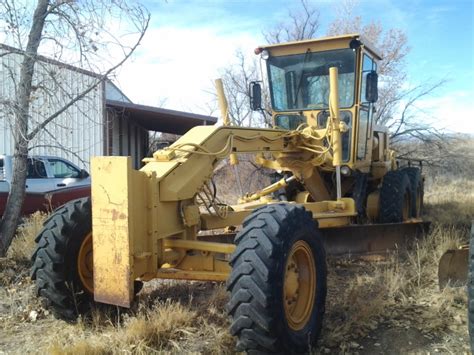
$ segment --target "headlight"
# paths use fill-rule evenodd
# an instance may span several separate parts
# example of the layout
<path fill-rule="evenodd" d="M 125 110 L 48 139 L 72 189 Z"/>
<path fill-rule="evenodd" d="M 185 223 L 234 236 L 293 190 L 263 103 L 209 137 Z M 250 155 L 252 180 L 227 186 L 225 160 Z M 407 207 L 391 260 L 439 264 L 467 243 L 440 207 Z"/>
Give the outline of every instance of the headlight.
<path fill-rule="evenodd" d="M 342 166 L 341 169 L 341 174 L 345 176 L 350 176 L 351 174 L 351 169 L 347 166 Z"/>
<path fill-rule="evenodd" d="M 268 50 L 263 50 L 261 53 L 261 58 L 265 60 L 267 60 L 269 58 L 269 54 Z"/>

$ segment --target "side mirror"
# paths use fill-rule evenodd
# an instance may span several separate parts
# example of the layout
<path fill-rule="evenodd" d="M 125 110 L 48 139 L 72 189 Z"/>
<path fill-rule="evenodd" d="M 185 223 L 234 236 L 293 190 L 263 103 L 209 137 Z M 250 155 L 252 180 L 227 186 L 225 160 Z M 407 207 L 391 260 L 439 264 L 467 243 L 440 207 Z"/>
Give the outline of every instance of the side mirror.
<path fill-rule="evenodd" d="M 373 103 L 375 103 L 378 99 L 378 75 L 375 71 L 371 71 L 371 72 L 367 74 L 366 81 L 366 91 L 365 96 L 367 101 Z"/>
<path fill-rule="evenodd" d="M 250 83 L 249 87 L 250 105 L 252 110 L 254 111 L 261 110 L 262 108 L 262 103 L 261 86 L 259 83 L 254 81 Z"/>
<path fill-rule="evenodd" d="M 89 177 L 89 173 L 86 170 L 82 169 L 81 169 L 78 177 L 81 179 L 83 179 Z"/>

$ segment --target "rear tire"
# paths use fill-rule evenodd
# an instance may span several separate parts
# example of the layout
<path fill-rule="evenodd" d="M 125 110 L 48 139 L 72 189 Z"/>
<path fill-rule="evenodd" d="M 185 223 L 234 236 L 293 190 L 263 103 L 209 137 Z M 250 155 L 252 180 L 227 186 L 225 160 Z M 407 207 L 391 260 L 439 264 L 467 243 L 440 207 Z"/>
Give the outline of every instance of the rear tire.
<path fill-rule="evenodd" d="M 226 309 L 232 318 L 231 334 L 238 337 L 236 350 L 251 352 L 281 352 L 285 353 L 308 352 L 320 334 L 325 306 L 327 274 L 325 252 L 317 225 L 313 220 L 311 213 L 306 211 L 302 206 L 285 204 L 274 204 L 256 210 L 243 222 L 243 228 L 234 241 L 238 245 L 230 260 L 232 269 L 226 288 L 232 293 Z"/>
<path fill-rule="evenodd" d="M 380 201 L 379 218 L 381 223 L 397 223 L 402 222 L 411 217 L 411 201 L 412 191 L 409 178 L 407 174 L 400 170 L 387 172 L 383 178 L 380 194 Z"/>
<path fill-rule="evenodd" d="M 424 186 L 420 169 L 416 167 L 408 167 L 401 170 L 406 173 L 410 181 L 411 186 L 412 190 L 411 199 L 411 216 L 415 218 L 420 218 L 423 211 Z"/>

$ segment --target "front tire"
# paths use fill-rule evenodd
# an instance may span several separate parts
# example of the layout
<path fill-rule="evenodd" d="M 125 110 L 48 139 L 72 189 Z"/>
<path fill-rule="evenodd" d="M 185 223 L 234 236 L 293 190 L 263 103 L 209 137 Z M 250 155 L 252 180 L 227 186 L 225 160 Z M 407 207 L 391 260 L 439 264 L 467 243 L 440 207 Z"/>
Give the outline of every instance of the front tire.
<path fill-rule="evenodd" d="M 302 206 L 286 204 L 274 204 L 256 210 L 244 221 L 242 230 L 236 237 L 235 242 L 237 247 L 231 258 L 232 271 L 226 286 L 231 294 L 227 307 L 228 312 L 232 318 L 231 334 L 238 337 L 236 350 L 251 352 L 308 352 L 320 334 L 325 307 L 327 270 L 325 253 L 320 234 L 310 212 L 306 211 Z"/>
<path fill-rule="evenodd" d="M 45 221 L 44 226 L 36 239 L 37 247 L 32 257 L 33 264 L 31 275 L 32 279 L 36 280 L 37 294 L 45 299 L 49 307 L 51 307 L 55 315 L 59 318 L 71 321 L 76 319 L 78 315 L 84 313 L 88 310 L 93 299 L 92 295 L 93 290 L 91 265 L 86 265 L 87 261 L 83 260 L 78 263 L 80 253 L 91 262 L 92 254 L 92 241 L 91 236 L 92 226 L 91 203 L 90 198 L 84 198 L 71 201 L 59 208 Z"/>
<path fill-rule="evenodd" d="M 93 284 L 92 224 L 91 199 L 87 197 L 71 201 L 57 209 L 44 223 L 43 228 L 35 240 L 38 245 L 32 257 L 33 266 L 31 272 L 31 278 L 36 281 L 37 295 L 43 297 L 48 305 L 53 311 L 56 317 L 69 321 L 75 321 L 79 315 L 88 313 L 95 302 L 93 298 L 94 289 Z M 143 288 L 143 282 L 136 280 L 134 284 L 134 294 L 136 295 Z"/>

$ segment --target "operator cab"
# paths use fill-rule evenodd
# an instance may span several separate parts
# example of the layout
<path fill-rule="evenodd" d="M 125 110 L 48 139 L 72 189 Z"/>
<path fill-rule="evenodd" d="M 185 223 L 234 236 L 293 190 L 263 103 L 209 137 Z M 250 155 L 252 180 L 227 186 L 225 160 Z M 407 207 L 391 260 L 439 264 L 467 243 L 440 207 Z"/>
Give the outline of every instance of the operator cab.
<path fill-rule="evenodd" d="M 271 102 L 274 128 L 293 130 L 303 124 L 307 124 L 317 129 L 325 129 L 329 116 L 329 67 L 338 67 L 338 78 L 340 118 L 350 129 L 342 135 L 343 154 L 342 158 L 344 163 L 352 167 L 370 164 L 373 105 L 377 98 L 377 62 L 381 57 L 365 38 L 357 34 L 272 45 L 257 48 L 254 52 L 266 61 L 267 73 Z M 259 84 L 253 84 L 251 95 L 254 109 L 258 109 L 255 104 L 260 99 L 255 99 L 260 90 Z"/>

